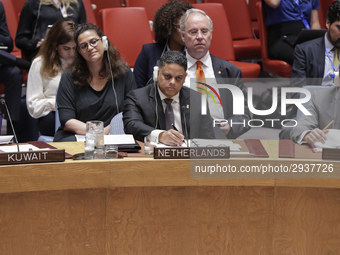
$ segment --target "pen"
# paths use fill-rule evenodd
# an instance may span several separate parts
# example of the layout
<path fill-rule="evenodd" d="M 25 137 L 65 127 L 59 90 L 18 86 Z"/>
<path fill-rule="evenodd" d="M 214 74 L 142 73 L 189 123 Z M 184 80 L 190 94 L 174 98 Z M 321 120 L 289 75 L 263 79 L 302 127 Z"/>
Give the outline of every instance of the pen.
<path fill-rule="evenodd" d="M 333 120 L 327 125 L 326 124 L 326 128 L 325 126 L 322 131 L 324 131 L 335 121 Z"/>
<path fill-rule="evenodd" d="M 172 124 L 173 129 L 178 132 L 178 129 L 174 126 L 176 125 Z"/>

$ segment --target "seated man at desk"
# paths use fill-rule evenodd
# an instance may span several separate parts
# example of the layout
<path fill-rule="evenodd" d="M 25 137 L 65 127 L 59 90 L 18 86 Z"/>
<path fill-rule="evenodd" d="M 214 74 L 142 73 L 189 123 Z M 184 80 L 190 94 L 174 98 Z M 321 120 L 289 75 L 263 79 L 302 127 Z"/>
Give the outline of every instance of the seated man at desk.
<path fill-rule="evenodd" d="M 335 1 L 329 7 L 326 18 L 326 25 L 327 31 L 324 36 L 299 44 L 295 48 L 295 55 L 293 64 L 291 77 L 293 78 L 291 85 L 294 87 L 301 87 L 305 85 L 334 85 L 334 74 L 339 71 L 340 29 L 339 31 L 340 21 L 340 1 Z"/>
<path fill-rule="evenodd" d="M 189 138 L 214 138 L 213 124 L 209 112 L 205 115 L 201 115 L 201 94 L 188 88 L 183 86 L 185 80 L 187 67 L 187 59 L 183 54 L 176 51 L 167 51 L 162 56 L 158 67 L 159 69 L 157 77 L 154 77 L 154 83 L 142 88 L 135 90 L 129 92 L 126 98 L 124 108 L 123 117 L 125 133 L 133 135 L 135 139 L 142 141 L 148 135 L 151 142 L 157 142 L 172 146 L 178 146 L 183 143 L 184 137 Z"/>
<path fill-rule="evenodd" d="M 307 108 L 311 115 L 303 115 L 299 118 L 298 123 L 295 127 L 291 129 L 290 135 L 293 140 L 298 143 L 302 143 L 305 142 L 309 144 L 314 147 L 316 142 L 324 143 L 327 139 L 326 135 L 328 131 L 326 129 L 340 129 L 340 94 L 338 86 L 332 86 L 319 90 L 312 94 L 312 98 L 310 103 Z"/>

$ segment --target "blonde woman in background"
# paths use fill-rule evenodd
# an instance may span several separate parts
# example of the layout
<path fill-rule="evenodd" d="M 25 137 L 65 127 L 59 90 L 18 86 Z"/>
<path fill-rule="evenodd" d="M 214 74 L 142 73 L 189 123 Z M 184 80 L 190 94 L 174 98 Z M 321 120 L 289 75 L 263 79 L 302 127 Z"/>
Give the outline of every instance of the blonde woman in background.
<path fill-rule="evenodd" d="M 71 18 L 78 24 L 86 22 L 86 12 L 82 0 L 27 0 L 25 3 L 21 12 L 15 42 L 17 47 L 24 51 L 27 59 L 32 60 L 38 52 L 40 47 L 44 40 L 48 27 L 59 20 L 66 18 Z"/>
<path fill-rule="evenodd" d="M 76 48 L 76 44 L 74 40 L 75 24 L 72 19 L 63 19 L 54 24 L 48 33 L 45 40 L 40 49 L 37 56 L 33 61 L 28 75 L 27 94 L 27 107 L 29 112 L 32 117 L 38 119 L 38 126 L 40 134 L 50 136 L 54 136 L 55 128 L 55 111 L 56 93 L 63 71 L 73 62 Z"/>

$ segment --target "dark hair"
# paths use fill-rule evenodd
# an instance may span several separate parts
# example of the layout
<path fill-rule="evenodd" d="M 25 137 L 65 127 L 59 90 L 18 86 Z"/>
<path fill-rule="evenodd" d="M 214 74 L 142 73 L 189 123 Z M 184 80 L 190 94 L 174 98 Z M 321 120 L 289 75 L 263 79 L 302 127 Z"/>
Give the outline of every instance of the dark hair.
<path fill-rule="evenodd" d="M 326 19 L 329 20 L 330 24 L 334 23 L 336 21 L 340 21 L 340 2 L 338 1 L 334 1 L 330 6 L 327 12 Z"/>
<path fill-rule="evenodd" d="M 121 57 L 119 51 L 108 41 L 108 46 L 109 44 L 108 50 L 104 52 L 102 63 L 102 68 L 99 73 L 99 76 L 103 78 L 107 76 L 111 76 L 111 69 L 112 73 L 113 79 L 120 77 L 125 74 L 128 68 L 129 68 L 125 61 Z M 80 53 L 77 50 L 75 56 L 74 64 L 72 68 L 72 77 L 75 84 L 79 87 L 84 86 L 91 77 L 86 61 Z M 78 39 L 79 35 L 89 30 L 94 30 L 100 38 L 104 36 L 103 32 L 95 25 L 90 23 L 85 23 L 77 26 L 74 36 L 77 47 L 79 47 L 78 43 Z M 110 64 L 109 63 L 107 55 L 109 52 Z"/>
<path fill-rule="evenodd" d="M 186 72 L 187 68 L 187 60 L 185 56 L 181 53 L 177 51 L 173 51 L 169 50 L 171 51 L 166 51 L 162 56 L 159 62 L 159 69 L 160 69 L 166 65 L 164 64 L 177 64 L 183 67 Z"/>
<path fill-rule="evenodd" d="M 153 23 L 153 27 L 155 34 L 155 41 L 162 44 L 166 44 L 168 39 L 177 28 L 178 24 L 178 19 L 189 9 L 193 8 L 192 3 L 186 2 L 173 0 L 165 4 L 159 8 L 155 14 Z"/>
<path fill-rule="evenodd" d="M 58 21 L 54 23 L 50 30 L 47 34 L 43 43 L 37 55 L 42 57 L 42 65 L 40 71 L 41 75 L 46 78 L 49 77 L 54 77 L 58 74 L 61 63 L 60 57 L 56 49 L 58 45 L 65 44 L 69 42 L 74 40 L 74 35 L 76 23 L 72 19 L 68 18 L 64 19 Z"/>

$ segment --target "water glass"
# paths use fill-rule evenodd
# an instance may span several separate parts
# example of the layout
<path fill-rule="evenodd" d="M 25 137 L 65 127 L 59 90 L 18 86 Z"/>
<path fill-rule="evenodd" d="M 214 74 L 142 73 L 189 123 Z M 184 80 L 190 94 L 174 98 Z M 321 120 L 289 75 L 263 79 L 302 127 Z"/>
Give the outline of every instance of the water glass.
<path fill-rule="evenodd" d="M 152 155 L 154 154 L 155 143 L 151 142 L 149 138 L 146 136 L 144 139 L 144 148 L 145 154 Z"/>
<path fill-rule="evenodd" d="M 118 158 L 118 146 L 116 145 L 105 145 L 105 159 L 114 159 Z"/>
<path fill-rule="evenodd" d="M 104 145 L 104 123 L 101 121 L 87 121 L 86 124 L 85 146 L 85 156 L 84 154 L 85 159 L 93 159 L 95 147 L 99 145 Z"/>

